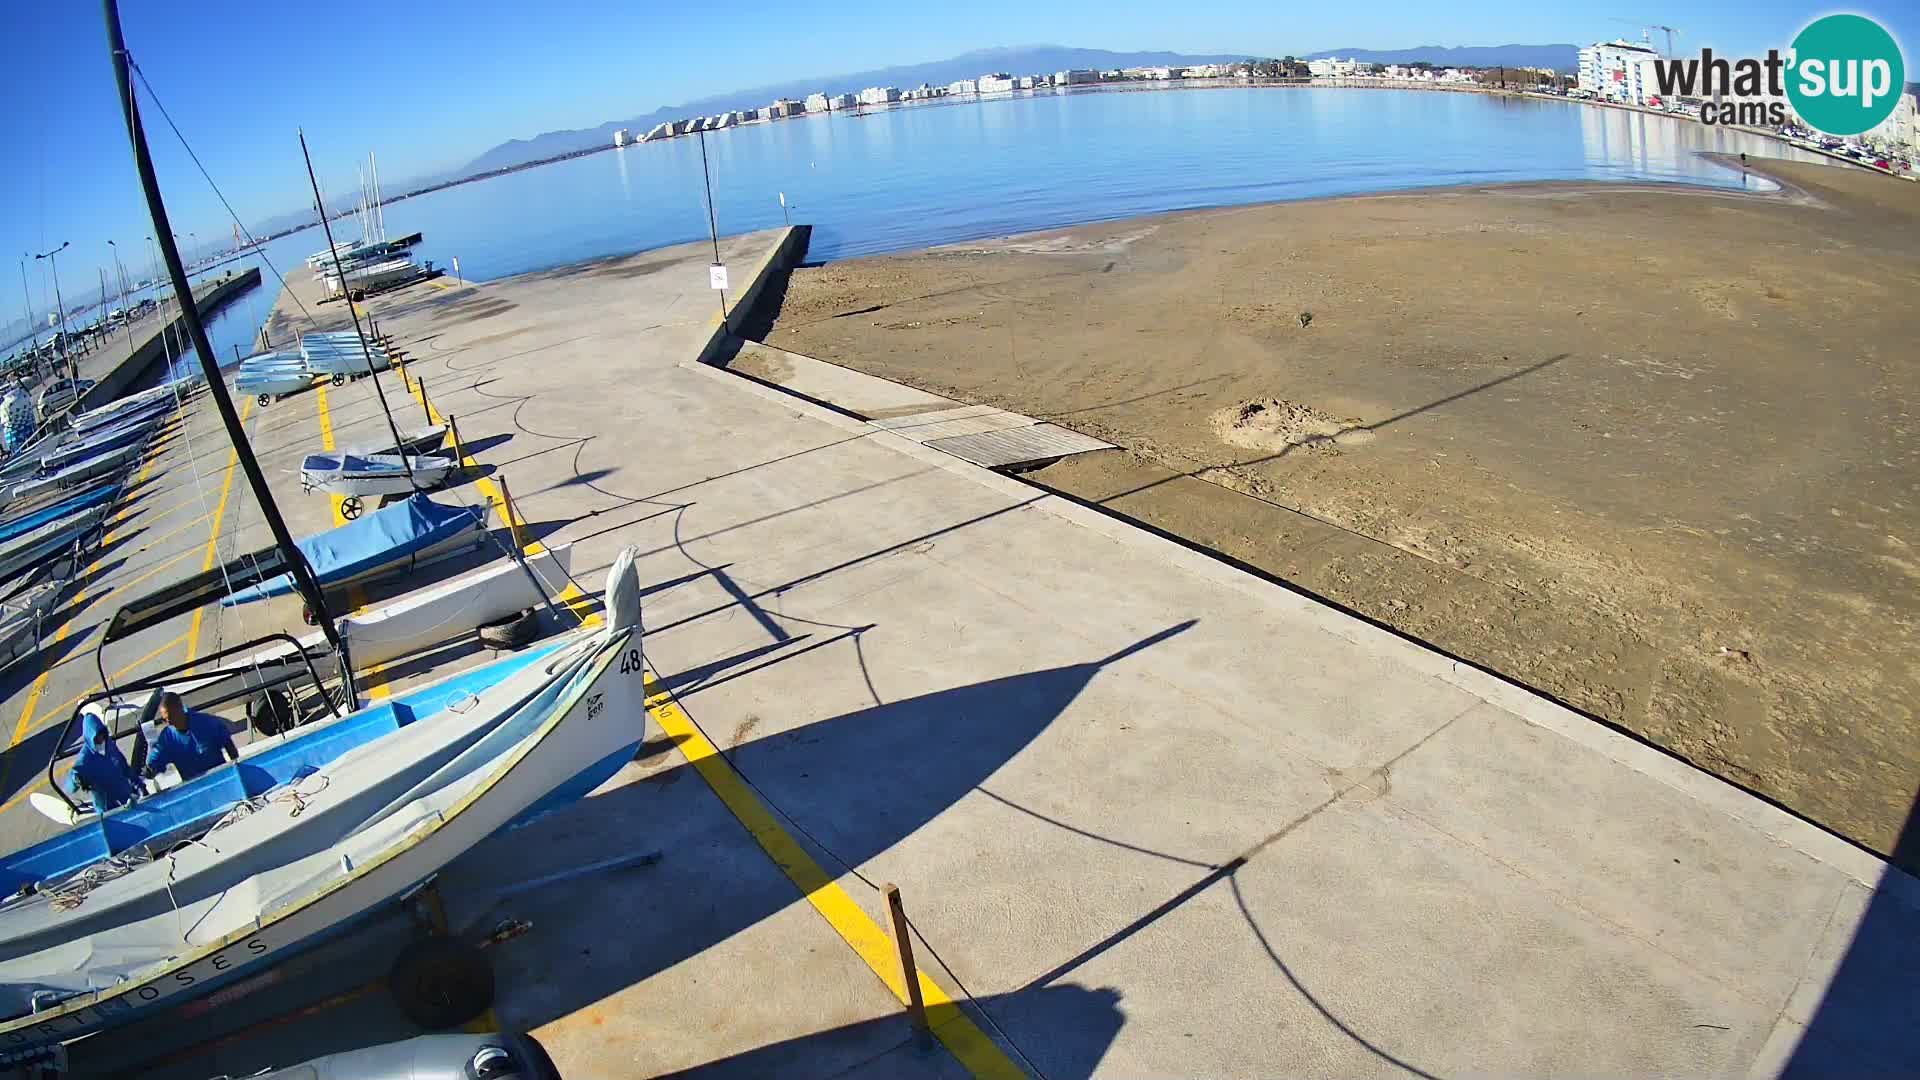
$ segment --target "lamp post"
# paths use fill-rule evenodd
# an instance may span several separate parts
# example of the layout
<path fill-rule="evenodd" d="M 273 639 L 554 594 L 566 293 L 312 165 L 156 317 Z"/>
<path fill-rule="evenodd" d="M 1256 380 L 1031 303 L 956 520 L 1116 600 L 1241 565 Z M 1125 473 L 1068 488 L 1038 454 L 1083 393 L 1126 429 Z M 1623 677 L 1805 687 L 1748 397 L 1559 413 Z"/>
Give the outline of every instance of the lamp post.
<path fill-rule="evenodd" d="M 127 281 L 125 269 L 118 255 L 117 245 L 114 240 L 108 238 L 107 243 L 112 250 L 112 255 L 120 288 L 122 322 L 126 340 L 131 343 L 131 319 L 127 301 Z"/>
<path fill-rule="evenodd" d="M 56 255 L 70 246 L 70 242 L 63 242 L 60 246 L 47 252 L 34 255 L 36 260 L 46 259 L 50 265 L 56 298 L 56 308 L 60 334 L 60 353 L 67 366 L 70 381 L 77 385 L 77 377 L 68 346 L 68 336 L 64 316 L 64 305 L 59 286 Z"/>
<path fill-rule="evenodd" d="M 20 257 L 20 266 L 27 327 L 32 342 L 37 346 L 37 334 L 34 330 L 33 323 L 33 315 L 26 268 L 26 252 Z"/>

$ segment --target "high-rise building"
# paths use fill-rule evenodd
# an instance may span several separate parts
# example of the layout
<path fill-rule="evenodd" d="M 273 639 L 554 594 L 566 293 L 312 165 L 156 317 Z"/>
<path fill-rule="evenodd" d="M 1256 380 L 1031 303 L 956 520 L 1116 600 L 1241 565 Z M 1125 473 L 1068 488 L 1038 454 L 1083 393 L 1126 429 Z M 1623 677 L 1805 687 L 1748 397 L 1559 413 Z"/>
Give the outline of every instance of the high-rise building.
<path fill-rule="evenodd" d="M 1597 43 L 1579 50 L 1578 88 L 1604 100 L 1634 104 L 1646 104 L 1648 99 L 1658 95 L 1654 66 L 1659 54 L 1649 45 L 1618 39 L 1611 42 Z"/>

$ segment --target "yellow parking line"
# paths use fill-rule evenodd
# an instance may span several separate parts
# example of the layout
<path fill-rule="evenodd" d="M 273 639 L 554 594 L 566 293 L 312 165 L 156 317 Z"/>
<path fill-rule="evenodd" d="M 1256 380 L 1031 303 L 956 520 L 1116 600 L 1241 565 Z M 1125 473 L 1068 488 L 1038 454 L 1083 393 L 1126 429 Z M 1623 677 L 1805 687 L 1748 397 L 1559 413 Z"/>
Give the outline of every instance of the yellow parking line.
<path fill-rule="evenodd" d="M 231 450 L 220 494 L 213 515 L 213 519 L 203 561 L 202 573 L 214 568 L 218 557 L 218 543 L 221 527 L 231 494 L 234 476 L 239 460 L 238 449 Z M 191 661 L 197 656 L 197 649 L 205 608 L 195 609 L 188 635 L 187 659 Z M 256 398 L 248 397 L 240 413 L 240 425 L 245 426 L 253 407 Z"/>
<path fill-rule="evenodd" d="M 330 452 L 335 449 L 335 439 L 330 416 L 328 393 L 328 383 L 323 381 L 316 388 L 315 397 L 322 450 Z M 339 495 L 330 495 L 333 515 L 334 526 L 338 527 L 347 523 L 348 519 L 342 510 L 346 499 Z"/>
<path fill-rule="evenodd" d="M 779 823 L 775 816 L 649 672 L 647 676 L 647 710 L 734 816 L 815 909 L 904 1005 L 908 999 L 898 954 L 889 934 L 876 923 Z M 922 971 L 917 979 L 933 1033 L 969 1072 L 977 1077 L 1010 1078 L 1027 1076 L 944 990 Z"/>
<path fill-rule="evenodd" d="M 488 477 L 480 477 L 474 481 L 474 487 L 489 503 L 498 507 L 504 523 L 517 535 L 526 523 L 507 500 L 501 488 Z M 446 425 L 446 418 L 429 402 L 424 400 L 417 384 L 403 377 L 409 392 L 417 403 L 421 404 L 431 424 Z M 462 446 L 462 456 L 459 463 L 462 470 L 478 470 L 478 463 L 470 454 L 466 454 Z M 522 554 L 532 556 L 544 552 L 544 546 L 536 539 L 526 544 Z"/>
<path fill-rule="evenodd" d="M 33 683 L 11 735 L 8 749 L 16 746 L 30 726 L 40 698 L 43 694 L 53 669 L 50 665 L 42 670 Z M 71 610 L 76 613 L 61 624 L 52 642 L 56 646 L 64 642 L 71 632 L 75 620 L 87 595 L 87 589 L 85 585 L 75 594 Z M 158 458 L 158 454 L 148 454 L 135 480 L 136 484 L 144 482 Z M 9 751 L 0 770 L 0 784 L 4 783 L 12 768 L 12 755 Z M 83 579 L 88 582 L 103 560 L 97 559 L 86 569 Z M 131 505 L 118 509 L 113 520 L 116 524 L 124 520 L 131 509 Z M 183 402 L 175 411 L 176 420 L 183 416 L 185 406 Z M 101 541 L 103 548 L 113 538 L 110 534 Z"/>

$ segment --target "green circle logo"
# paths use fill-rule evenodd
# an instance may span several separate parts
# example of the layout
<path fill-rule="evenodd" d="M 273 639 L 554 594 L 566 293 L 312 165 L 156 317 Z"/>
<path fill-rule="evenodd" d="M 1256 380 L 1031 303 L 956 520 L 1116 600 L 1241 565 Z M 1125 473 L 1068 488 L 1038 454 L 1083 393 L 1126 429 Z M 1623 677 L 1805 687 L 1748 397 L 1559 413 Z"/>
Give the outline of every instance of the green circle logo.
<path fill-rule="evenodd" d="M 1901 51 L 1891 35 L 1875 21 L 1858 15 L 1838 14 L 1822 17 L 1807 25 L 1794 40 L 1791 66 L 1787 80 L 1787 94 L 1797 114 L 1812 127 L 1832 136 L 1857 135 L 1881 123 L 1891 114 L 1904 90 L 1905 74 Z"/>

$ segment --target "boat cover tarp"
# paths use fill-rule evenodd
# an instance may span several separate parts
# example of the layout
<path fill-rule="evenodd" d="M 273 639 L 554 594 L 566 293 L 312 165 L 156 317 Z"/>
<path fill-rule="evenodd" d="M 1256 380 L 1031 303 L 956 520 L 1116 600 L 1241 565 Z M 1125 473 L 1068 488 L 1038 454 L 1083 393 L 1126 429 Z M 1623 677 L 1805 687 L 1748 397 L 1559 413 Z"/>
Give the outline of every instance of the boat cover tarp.
<path fill-rule="evenodd" d="M 99 488 L 24 516 L 0 523 L 0 541 L 4 541 L 31 531 L 39 526 L 77 512 L 108 502 L 118 494 L 118 488 L 110 485 L 104 485 Z"/>
<path fill-rule="evenodd" d="M 441 505 L 418 493 L 404 501 L 373 512 L 346 524 L 297 542 L 320 585 L 348 580 L 390 564 L 403 562 L 418 553 L 454 537 L 485 519 L 486 506 Z M 289 573 L 262 582 L 224 599 L 222 605 L 231 606 L 294 592 L 294 583 Z"/>

